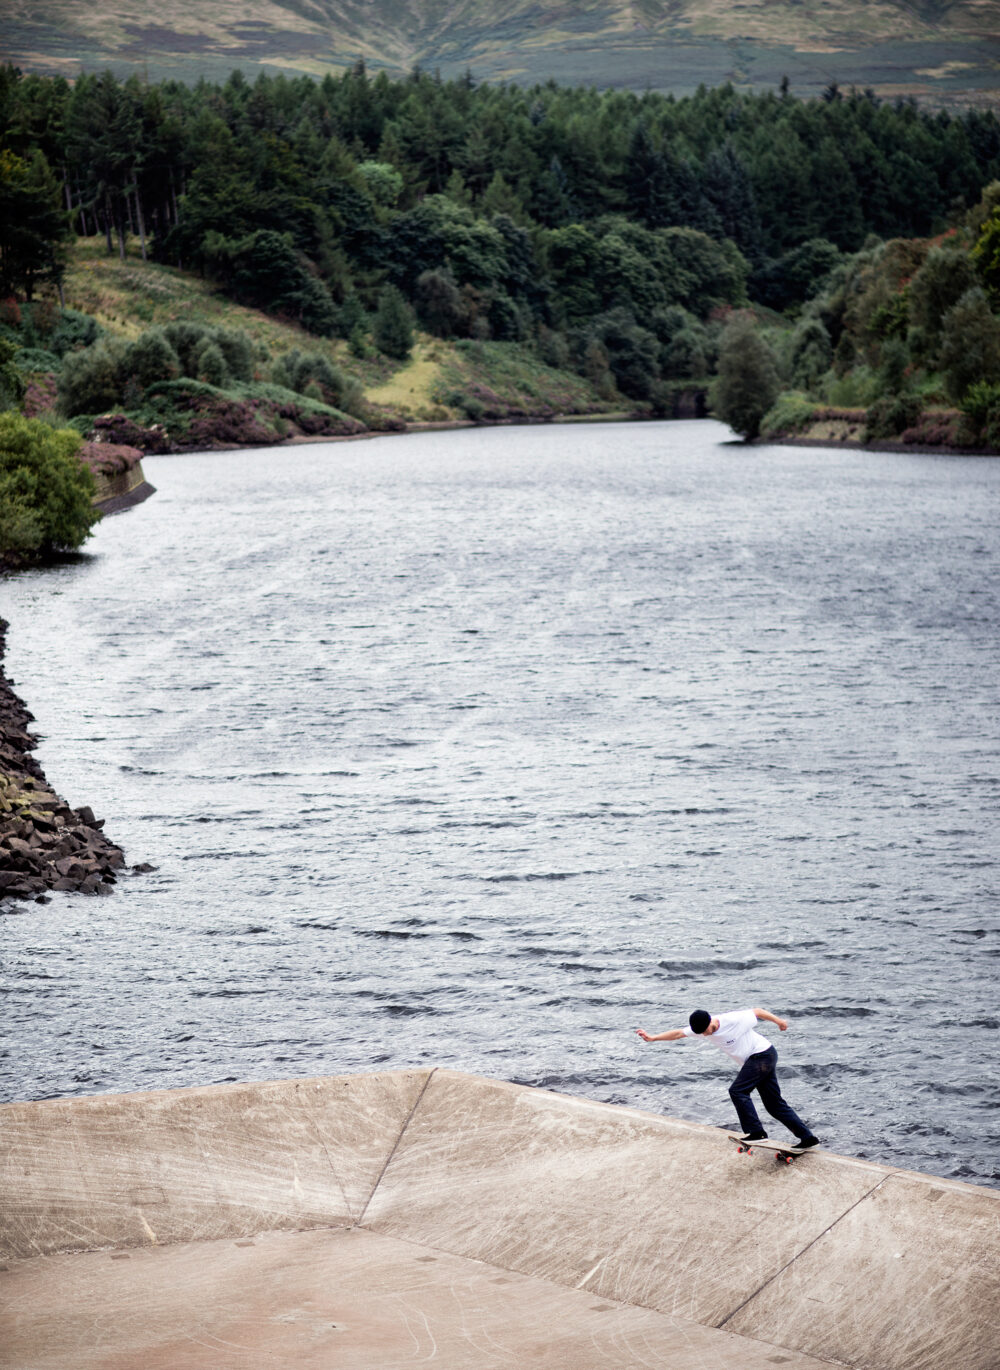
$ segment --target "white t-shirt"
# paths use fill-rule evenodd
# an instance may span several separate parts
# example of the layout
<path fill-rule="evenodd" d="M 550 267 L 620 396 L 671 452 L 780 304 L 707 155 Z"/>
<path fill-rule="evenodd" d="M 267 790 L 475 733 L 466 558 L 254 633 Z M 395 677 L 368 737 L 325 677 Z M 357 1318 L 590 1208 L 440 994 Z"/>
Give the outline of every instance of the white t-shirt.
<path fill-rule="evenodd" d="M 753 1010 L 728 1012 L 718 1016 L 720 1025 L 716 1032 L 708 1036 L 694 1033 L 689 1024 L 684 1030 L 684 1036 L 695 1036 L 719 1048 L 741 1065 L 752 1055 L 769 1049 L 772 1044 L 755 1029 L 757 1020 Z"/>

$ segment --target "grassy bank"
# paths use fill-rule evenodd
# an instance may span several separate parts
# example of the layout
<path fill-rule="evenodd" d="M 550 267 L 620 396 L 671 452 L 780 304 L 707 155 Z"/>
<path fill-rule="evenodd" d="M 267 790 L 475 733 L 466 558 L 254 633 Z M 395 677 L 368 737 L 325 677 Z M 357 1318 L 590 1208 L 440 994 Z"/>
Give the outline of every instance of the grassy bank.
<path fill-rule="evenodd" d="M 144 450 L 183 450 L 196 444 L 240 446 L 311 436 L 349 436 L 370 431 L 398 430 L 417 422 L 541 420 L 561 415 L 598 415 L 630 408 L 620 396 L 602 397 L 584 377 L 543 364 L 530 347 L 514 343 L 444 340 L 419 333 L 409 358 L 394 361 L 371 348 L 360 357 L 341 339 L 316 337 L 293 324 L 236 303 L 203 278 L 170 266 L 143 261 L 136 247 L 124 259 L 108 254 L 103 237 L 76 241 L 64 287 L 66 306 L 94 319 L 109 338 L 135 344 L 150 330 L 182 322 L 245 335 L 252 347 L 252 379 L 211 385 L 189 379 L 147 387 L 128 404 L 113 406 L 131 421 L 103 434 L 109 441 L 132 442 Z M 305 354 L 323 359 L 347 381 L 338 401 L 314 385 L 296 393 L 274 380 L 284 360 Z M 34 375 L 38 413 L 55 406 L 55 382 L 51 372 Z"/>

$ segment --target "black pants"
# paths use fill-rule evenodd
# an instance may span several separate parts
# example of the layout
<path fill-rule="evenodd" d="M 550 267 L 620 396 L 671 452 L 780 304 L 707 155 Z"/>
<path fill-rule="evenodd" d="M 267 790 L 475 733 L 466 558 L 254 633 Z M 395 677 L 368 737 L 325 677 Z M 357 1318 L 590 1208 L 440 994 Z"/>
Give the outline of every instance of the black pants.
<path fill-rule="evenodd" d="M 773 1046 L 748 1058 L 730 1087 L 729 1092 L 745 1134 L 762 1130 L 760 1120 L 751 1097 L 752 1092 L 756 1089 L 767 1112 L 802 1140 L 810 1136 L 810 1131 L 782 1096 L 776 1074 L 777 1050 Z"/>

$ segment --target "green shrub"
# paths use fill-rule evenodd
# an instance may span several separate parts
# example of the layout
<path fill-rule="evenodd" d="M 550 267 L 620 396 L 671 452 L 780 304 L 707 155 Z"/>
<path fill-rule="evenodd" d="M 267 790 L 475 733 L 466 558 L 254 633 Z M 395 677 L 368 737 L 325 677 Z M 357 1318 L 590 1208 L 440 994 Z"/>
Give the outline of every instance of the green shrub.
<path fill-rule="evenodd" d="M 465 331 L 468 321 L 467 303 L 457 285 L 451 270 L 446 267 L 424 271 L 417 278 L 415 292 L 417 310 L 422 324 L 428 331 L 441 338 L 449 338 L 458 333 Z"/>
<path fill-rule="evenodd" d="M 993 426 L 1000 423 L 1000 383 L 983 381 L 978 381 L 968 388 L 959 406 L 972 425 L 977 436 L 977 440 Z M 991 445 L 996 445 L 994 438 L 989 438 Z"/>
<path fill-rule="evenodd" d="M 810 424 L 818 406 L 805 395 L 800 392 L 786 392 L 781 394 L 762 419 L 760 425 L 760 433 L 765 438 L 800 432 Z"/>
<path fill-rule="evenodd" d="M 914 341 L 919 349 L 913 354 L 933 360 L 940 342 L 943 319 L 947 313 L 976 282 L 974 265 L 967 252 L 937 246 L 931 250 L 910 284 L 909 293 L 909 315 L 914 327 L 920 330 Z"/>
<path fill-rule="evenodd" d="M 320 390 L 319 398 L 328 405 L 349 413 L 357 413 L 364 400 L 363 389 L 356 379 L 347 375 L 324 355 L 317 353 L 304 353 L 292 348 L 271 366 L 271 382 L 300 394 L 305 394 L 312 383 Z"/>
<path fill-rule="evenodd" d="M 352 293 L 346 296 L 337 313 L 337 319 L 338 331 L 343 338 L 350 339 L 355 330 L 359 328 L 365 333 L 369 327 L 369 320 L 367 312 L 357 295 Z"/>
<path fill-rule="evenodd" d="M 909 388 L 907 372 L 911 362 L 910 355 L 905 343 L 899 337 L 890 337 L 882 344 L 878 378 L 879 395 L 892 397 L 899 395 Z"/>
<path fill-rule="evenodd" d="M 847 371 L 843 375 L 829 374 L 824 378 L 818 388 L 821 399 L 831 407 L 842 408 L 866 408 L 875 400 L 878 389 L 878 378 L 868 367 L 860 366 Z"/>
<path fill-rule="evenodd" d="M 139 339 L 128 347 L 122 362 L 123 371 L 142 391 L 155 381 L 174 379 L 180 374 L 180 362 L 177 354 L 161 329 L 151 329 L 142 334 Z"/>
<path fill-rule="evenodd" d="M 163 330 L 164 335 L 176 353 L 179 360 L 182 376 L 197 377 L 197 353 L 203 342 L 209 337 L 211 330 L 202 324 L 186 321 L 175 321 L 166 325 Z"/>
<path fill-rule="evenodd" d="M 401 293 L 396 287 L 388 285 L 380 293 L 378 306 L 373 322 L 373 341 L 380 352 L 395 359 L 402 360 L 409 356 L 413 346 L 413 318 L 410 309 Z"/>
<path fill-rule="evenodd" d="M 55 429 L 40 421 L 9 412 L 0 414 L 0 552 L 22 555 L 47 555 L 61 549 L 72 549 L 81 546 L 100 516 L 92 504 L 95 487 L 92 474 L 76 457 L 81 440 L 78 434 L 68 429 Z"/>
<path fill-rule="evenodd" d="M 833 354 L 830 337 L 823 323 L 817 318 L 805 318 L 796 328 L 792 337 L 790 359 L 791 378 L 794 384 L 805 389 L 812 389 L 832 364 Z"/>
<path fill-rule="evenodd" d="M 372 350 L 368 342 L 367 332 L 364 325 L 359 323 L 352 328 L 348 336 L 348 345 L 351 355 L 358 359 L 363 360 L 369 358 Z"/>
<path fill-rule="evenodd" d="M 196 355 L 196 378 L 206 383 L 219 388 L 223 388 L 229 378 L 228 371 L 222 352 L 218 346 L 210 337 L 206 337 L 199 346 Z"/>
<path fill-rule="evenodd" d="M 664 377 L 680 379 L 706 376 L 708 369 L 705 348 L 705 330 L 695 319 L 690 324 L 676 332 L 669 342 L 662 346 L 660 354 L 660 368 Z"/>
<path fill-rule="evenodd" d="M 55 353 L 47 349 L 36 347 L 21 347 L 13 359 L 14 364 L 22 374 L 29 374 L 37 372 L 57 372 L 60 367 L 60 359 Z"/>
<path fill-rule="evenodd" d="M 636 323 L 634 316 L 626 309 L 616 308 L 591 320 L 581 336 L 600 344 L 606 357 L 606 363 L 614 379 L 615 386 L 622 394 L 639 401 L 649 400 L 654 382 L 658 379 L 659 346 L 656 336 Z"/>
<path fill-rule="evenodd" d="M 836 376 L 840 378 L 846 375 L 854 366 L 857 355 L 856 345 L 849 332 L 845 329 L 841 334 L 834 352 L 833 367 Z"/>
<path fill-rule="evenodd" d="M 209 399 L 223 399 L 227 397 L 216 386 L 185 376 L 174 380 L 154 382 L 147 390 L 144 399 L 165 398 L 173 402 L 190 402 Z"/>
<path fill-rule="evenodd" d="M 26 385 L 16 359 L 20 349 L 13 343 L 4 338 L 0 338 L 0 409 L 15 408 L 21 404 L 26 391 Z"/>
<path fill-rule="evenodd" d="M 83 351 L 70 353 L 65 359 L 58 383 L 60 408 L 66 416 L 101 413 L 117 405 L 121 397 L 123 364 L 128 346 L 117 339 L 103 339 Z"/>
<path fill-rule="evenodd" d="M 896 438 L 906 430 L 915 426 L 921 417 L 922 403 L 919 397 L 914 395 L 884 395 L 871 406 L 867 413 L 863 441 L 870 442 Z"/>
<path fill-rule="evenodd" d="M 504 341 L 519 341 L 530 335 L 531 318 L 530 313 L 517 305 L 506 291 L 497 290 L 489 301 L 486 318 L 492 338 Z"/>
<path fill-rule="evenodd" d="M 537 349 L 542 360 L 547 366 L 557 369 L 567 369 L 571 364 L 571 355 L 569 345 L 563 332 L 541 325 L 538 330 Z"/>
<path fill-rule="evenodd" d="M 96 320 L 91 316 L 72 309 L 65 309 L 61 311 L 47 342 L 48 348 L 59 356 L 91 346 L 103 336 L 103 330 Z"/>
<path fill-rule="evenodd" d="M 955 402 L 960 402 L 969 388 L 979 381 L 991 382 L 1000 380 L 1000 319 L 993 315 L 984 291 L 977 287 L 966 292 L 948 312 L 944 319 L 940 352 L 940 364 L 948 394 Z"/>
<path fill-rule="evenodd" d="M 252 381 L 254 372 L 254 356 L 253 345 L 248 335 L 240 330 L 218 328 L 213 331 L 213 339 L 223 356 L 228 373 L 234 380 Z"/>

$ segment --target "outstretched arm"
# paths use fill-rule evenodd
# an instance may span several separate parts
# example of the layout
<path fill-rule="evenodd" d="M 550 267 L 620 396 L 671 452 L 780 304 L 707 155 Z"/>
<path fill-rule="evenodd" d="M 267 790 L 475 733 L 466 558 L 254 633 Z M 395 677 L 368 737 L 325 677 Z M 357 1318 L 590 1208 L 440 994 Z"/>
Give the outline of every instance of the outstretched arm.
<path fill-rule="evenodd" d="M 644 1042 L 672 1041 L 681 1039 L 687 1035 L 683 1029 L 674 1029 L 658 1034 L 650 1034 L 643 1029 L 637 1029 L 637 1034 Z"/>
<path fill-rule="evenodd" d="M 758 1008 L 754 1008 L 753 1011 L 758 1021 L 768 1021 L 778 1026 L 781 1031 L 787 1030 L 788 1026 L 788 1021 L 778 1017 L 765 1010 Z"/>

